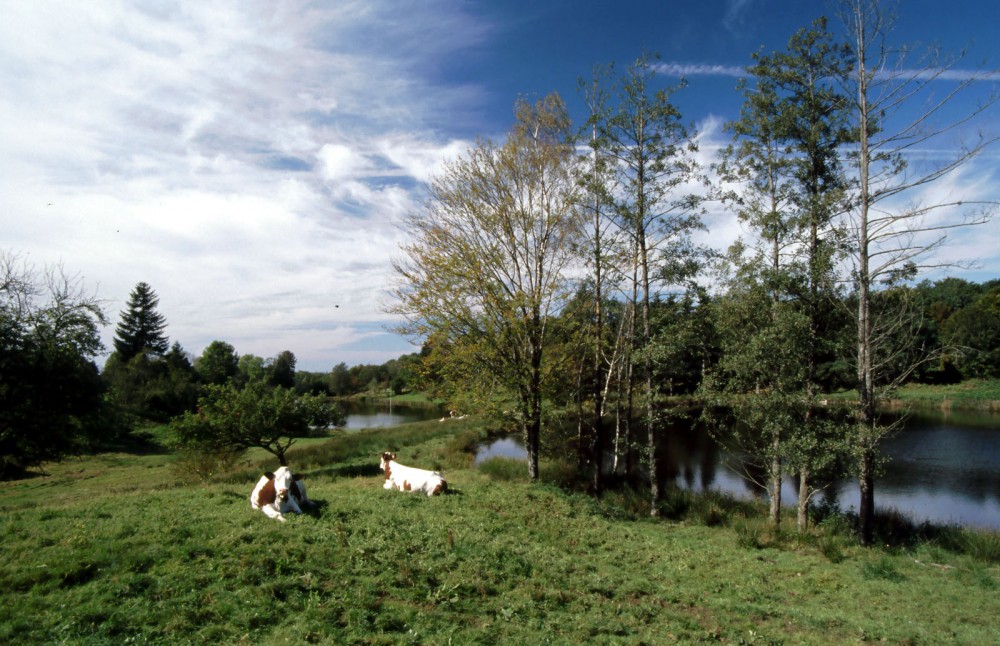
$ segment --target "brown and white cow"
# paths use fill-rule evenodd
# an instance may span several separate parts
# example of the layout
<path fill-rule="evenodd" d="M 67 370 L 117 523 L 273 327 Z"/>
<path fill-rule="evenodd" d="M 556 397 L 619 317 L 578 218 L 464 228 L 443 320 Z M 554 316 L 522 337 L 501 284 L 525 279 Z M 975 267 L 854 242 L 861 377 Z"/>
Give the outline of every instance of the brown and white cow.
<path fill-rule="evenodd" d="M 430 496 L 447 492 L 447 483 L 440 473 L 432 471 L 405 466 L 397 463 L 395 454 L 384 452 L 381 456 L 380 468 L 385 472 L 385 483 L 383 488 L 389 490 L 394 489 L 410 492 L 423 492 Z"/>
<path fill-rule="evenodd" d="M 314 506 L 313 502 L 307 498 L 305 486 L 301 479 L 301 475 L 292 473 L 288 467 L 283 466 L 274 472 L 266 472 L 257 483 L 250 496 L 251 507 L 255 510 L 261 510 L 269 517 L 284 522 L 285 518 L 283 514 L 290 512 L 302 514 L 300 503 L 307 506 Z"/>

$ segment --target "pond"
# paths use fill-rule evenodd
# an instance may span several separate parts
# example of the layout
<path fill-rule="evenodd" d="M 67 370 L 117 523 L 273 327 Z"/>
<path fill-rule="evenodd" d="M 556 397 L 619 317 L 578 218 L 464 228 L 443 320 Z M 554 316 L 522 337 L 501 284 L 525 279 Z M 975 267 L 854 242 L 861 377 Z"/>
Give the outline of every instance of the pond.
<path fill-rule="evenodd" d="M 882 452 L 889 460 L 874 483 L 876 508 L 894 508 L 917 522 L 952 523 L 981 528 L 1000 529 L 1000 414 L 984 412 L 922 412 L 908 416 L 902 430 L 882 443 Z M 711 489 L 745 497 L 762 495 L 760 488 L 742 473 L 737 460 L 719 448 L 707 434 L 687 427 L 676 427 L 666 434 L 661 465 L 663 479 L 685 489 L 700 491 Z M 485 446 L 477 453 L 477 463 L 489 457 L 499 456 L 523 459 L 525 455 L 520 437 L 504 437 Z M 828 486 L 823 495 L 848 510 L 857 508 L 860 494 L 855 480 L 843 480 Z M 783 500 L 793 504 L 797 495 L 795 483 L 789 479 L 783 486 Z"/>
<path fill-rule="evenodd" d="M 345 410 L 346 420 L 345 429 L 354 431 L 368 428 L 387 427 L 406 423 L 424 421 L 430 419 L 437 419 L 441 418 L 441 412 L 436 407 L 382 406 L 352 402 L 338 404 Z"/>

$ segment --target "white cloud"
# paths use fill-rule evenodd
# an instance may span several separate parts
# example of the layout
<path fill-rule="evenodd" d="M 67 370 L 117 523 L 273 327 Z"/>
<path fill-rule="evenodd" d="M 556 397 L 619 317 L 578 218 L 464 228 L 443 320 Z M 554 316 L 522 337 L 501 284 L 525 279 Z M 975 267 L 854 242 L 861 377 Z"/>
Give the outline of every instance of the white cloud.
<path fill-rule="evenodd" d="M 331 182 L 344 181 L 356 178 L 365 171 L 371 170 L 372 166 L 364 155 L 356 153 L 349 147 L 343 144 L 326 144 L 320 150 L 317 156 L 323 165 L 323 174 L 325 179 Z"/>
<path fill-rule="evenodd" d="M 441 173 L 446 163 L 457 159 L 463 155 L 472 147 L 473 143 L 463 140 L 454 140 L 441 144 L 404 135 L 381 139 L 377 144 L 382 155 L 406 174 L 423 182 L 429 182 L 432 177 Z"/>
<path fill-rule="evenodd" d="M 289 348 L 299 357 L 301 368 L 327 369 L 338 361 L 382 361 L 414 349 L 381 329 L 388 317 L 381 310 L 392 255 L 399 244 L 398 220 L 420 202 L 424 183 L 459 143 L 442 129 L 444 113 L 481 98 L 476 86 L 440 87 L 423 75 L 440 59 L 477 42 L 487 32 L 464 14 L 458 1 L 440 0 L 401 10 L 394 2 L 276 3 L 261 0 L 236 3 L 15 3 L 5 6 L 0 32 L 0 215 L 5 247 L 28 253 L 36 264 L 61 262 L 99 288 L 114 321 L 137 281 L 148 281 L 159 294 L 170 337 L 196 354 L 213 339 L 229 340 L 239 351 L 270 356 Z"/>

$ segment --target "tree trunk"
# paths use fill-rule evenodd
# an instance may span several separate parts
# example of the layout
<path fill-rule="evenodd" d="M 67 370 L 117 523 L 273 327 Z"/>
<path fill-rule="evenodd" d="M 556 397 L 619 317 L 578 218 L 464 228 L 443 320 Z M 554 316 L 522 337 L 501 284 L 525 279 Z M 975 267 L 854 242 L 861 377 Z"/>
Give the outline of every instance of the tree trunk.
<path fill-rule="evenodd" d="M 779 433 L 775 432 L 772 438 L 772 460 L 770 468 L 770 480 L 769 487 L 770 499 L 769 516 L 771 524 L 776 528 L 780 525 L 782 494 L 782 464 L 781 459 L 778 453 L 780 449 L 781 439 Z"/>
<path fill-rule="evenodd" d="M 800 534 L 805 532 L 808 528 L 808 505 L 810 496 L 809 493 L 809 481 L 810 473 L 808 467 L 801 467 L 799 474 L 799 485 L 797 511 L 797 530 Z"/>
<path fill-rule="evenodd" d="M 858 325 L 857 329 L 858 361 L 857 370 L 859 399 L 858 404 L 861 429 L 862 454 L 858 474 L 861 497 L 859 505 L 859 525 L 860 543 L 866 547 L 872 544 L 874 518 L 873 457 L 870 435 L 875 423 L 874 408 L 874 372 L 872 356 L 872 332 L 870 292 L 871 283 L 869 245 L 870 167 L 869 133 L 868 82 L 865 57 L 861 54 L 858 58 L 858 73 L 859 174 L 858 277 Z M 857 51 L 863 53 L 867 50 L 866 33 L 859 13 L 857 24 Z"/>
<path fill-rule="evenodd" d="M 870 547 L 873 543 L 874 527 L 874 498 L 873 451 L 866 448 L 863 452 L 860 462 L 859 475 L 860 502 L 859 509 L 859 537 L 861 545 Z"/>

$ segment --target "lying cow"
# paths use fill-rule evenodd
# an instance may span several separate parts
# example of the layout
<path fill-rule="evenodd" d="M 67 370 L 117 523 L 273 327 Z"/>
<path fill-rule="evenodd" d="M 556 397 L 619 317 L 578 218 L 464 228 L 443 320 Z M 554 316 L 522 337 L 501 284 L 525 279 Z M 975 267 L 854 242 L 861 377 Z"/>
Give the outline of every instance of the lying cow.
<path fill-rule="evenodd" d="M 299 514 L 303 513 L 299 504 L 314 506 L 313 502 L 307 498 L 305 486 L 301 480 L 302 476 L 298 474 L 293 474 L 288 467 L 282 466 L 274 473 L 266 472 L 257 483 L 250 496 L 251 507 L 255 510 L 260 509 L 269 517 L 285 522 L 283 514 L 290 511 Z"/>
<path fill-rule="evenodd" d="M 441 474 L 437 472 L 405 466 L 397 463 L 395 454 L 384 452 L 381 456 L 380 468 L 385 472 L 385 483 L 383 488 L 389 490 L 394 489 L 410 492 L 423 492 L 430 496 L 447 491 L 447 484 Z"/>

